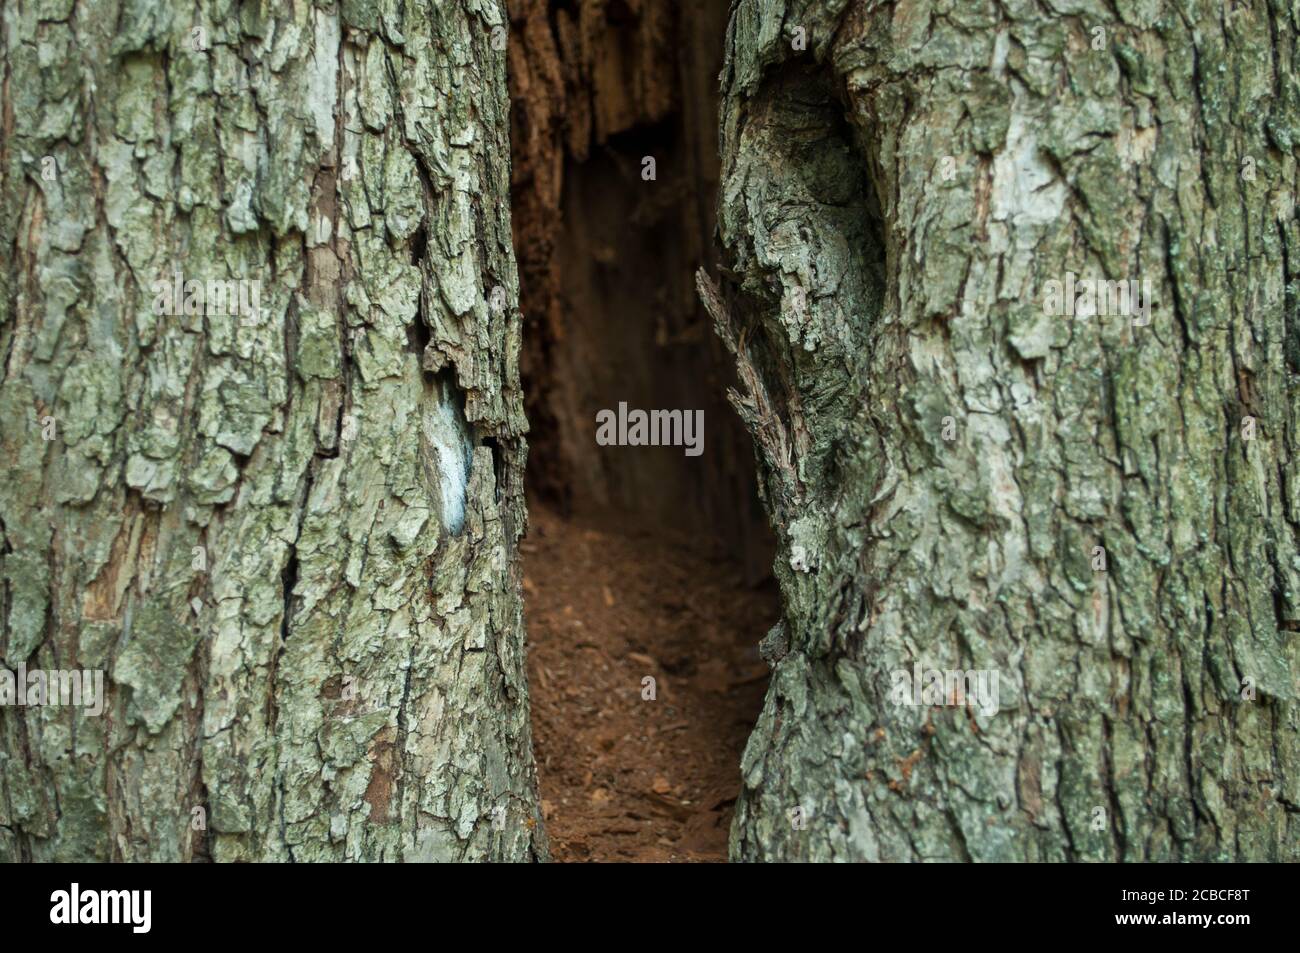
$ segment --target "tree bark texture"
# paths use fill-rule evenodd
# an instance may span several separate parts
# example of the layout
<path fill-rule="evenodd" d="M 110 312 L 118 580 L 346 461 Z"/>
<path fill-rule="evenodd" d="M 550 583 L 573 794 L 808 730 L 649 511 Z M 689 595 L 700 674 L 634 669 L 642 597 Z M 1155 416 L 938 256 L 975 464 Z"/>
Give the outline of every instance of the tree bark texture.
<path fill-rule="evenodd" d="M 96 719 L 62 706 L 0 709 L 0 858 L 37 860 L 515 860 L 545 857 L 532 762 L 516 542 L 523 528 L 523 407 L 516 364 L 521 328 L 511 238 L 504 8 L 493 2 L 158 3 L 153 0 L 14 0 L 3 5 L 0 278 L 0 383 L 3 660 L 7 667 L 105 669 L 109 707 Z M 217 313 L 156 314 L 150 285 L 179 271 L 188 279 L 261 280 L 260 321 Z"/>
<path fill-rule="evenodd" d="M 743 387 L 734 399 L 758 446 L 765 503 L 778 536 L 784 622 L 764 643 L 775 674 L 747 754 L 731 845 L 734 860 L 1294 860 L 1300 857 L 1300 466 L 1300 344 L 1296 145 L 1300 145 L 1299 10 L 1282 2 L 990 3 L 742 0 L 733 8 L 722 80 L 720 232 L 729 261 L 722 288 L 700 281 L 723 338 L 735 349 Z M 1044 314 L 1044 286 L 1071 271 L 1080 276 L 1151 279 L 1155 303 L 1148 323 Z M 998 671 L 1001 709 L 991 718 L 963 705 L 916 707 L 891 701 L 891 672 L 930 668 Z"/>

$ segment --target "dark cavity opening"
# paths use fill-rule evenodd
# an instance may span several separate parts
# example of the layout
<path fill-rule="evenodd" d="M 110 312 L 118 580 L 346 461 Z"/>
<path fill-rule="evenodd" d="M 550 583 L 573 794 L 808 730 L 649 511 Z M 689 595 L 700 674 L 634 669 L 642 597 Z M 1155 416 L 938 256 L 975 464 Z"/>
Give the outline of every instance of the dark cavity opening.
<path fill-rule="evenodd" d="M 543 804 L 553 853 L 557 860 L 724 860 L 744 744 L 759 712 L 768 676 L 756 646 L 780 612 L 771 572 L 774 544 L 756 494 L 753 449 L 725 396 L 735 371 L 695 293 L 694 274 L 700 265 L 717 270 L 713 238 L 717 185 L 717 82 L 728 10 L 725 0 L 684 5 L 667 0 L 605 6 L 601 23 L 578 22 L 575 6 L 556 0 L 512 2 L 510 81 L 512 98 L 513 220 L 525 324 L 523 374 L 530 428 L 528 473 L 530 531 L 522 543 L 534 736 Z M 621 404 L 631 411 L 703 411 L 703 452 L 688 456 L 685 446 L 598 445 L 597 413 L 619 414 Z"/>

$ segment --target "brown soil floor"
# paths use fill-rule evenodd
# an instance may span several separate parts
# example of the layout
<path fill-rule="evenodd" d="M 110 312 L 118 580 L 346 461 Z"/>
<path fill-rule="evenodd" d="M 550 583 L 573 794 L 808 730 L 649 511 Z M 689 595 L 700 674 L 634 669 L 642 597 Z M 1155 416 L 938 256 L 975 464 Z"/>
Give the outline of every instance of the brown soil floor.
<path fill-rule="evenodd" d="M 757 643 L 778 616 L 774 584 L 747 588 L 739 566 L 702 546 L 699 539 L 660 530 L 631 529 L 608 520 L 566 520 L 539 503 L 530 503 L 530 533 L 522 543 L 532 716 L 544 815 L 554 858 L 561 861 L 725 862 L 727 835 L 739 786 L 739 759 L 761 706 L 769 671 L 757 654 Z M 656 700 L 642 700 L 644 677 L 654 677 Z"/>

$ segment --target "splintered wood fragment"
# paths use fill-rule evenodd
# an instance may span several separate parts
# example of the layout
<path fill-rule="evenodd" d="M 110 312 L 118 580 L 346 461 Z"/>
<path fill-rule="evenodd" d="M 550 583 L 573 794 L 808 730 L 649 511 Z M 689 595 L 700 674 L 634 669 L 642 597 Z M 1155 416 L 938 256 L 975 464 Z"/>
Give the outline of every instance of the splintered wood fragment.
<path fill-rule="evenodd" d="M 802 496 L 801 485 L 794 464 L 793 442 L 783 418 L 776 410 L 767 388 L 751 356 L 743 333 L 738 339 L 730 311 L 722 300 L 719 286 L 702 268 L 696 271 L 696 283 L 702 302 L 712 318 L 717 332 L 735 358 L 738 377 L 748 393 L 742 395 L 728 388 L 728 399 L 755 438 L 773 474 L 779 481 L 788 503 L 796 503 Z M 785 386 L 784 392 L 788 399 L 796 402 L 789 408 L 795 421 L 796 440 L 805 454 L 810 440 L 798 432 L 804 427 L 793 387 Z"/>

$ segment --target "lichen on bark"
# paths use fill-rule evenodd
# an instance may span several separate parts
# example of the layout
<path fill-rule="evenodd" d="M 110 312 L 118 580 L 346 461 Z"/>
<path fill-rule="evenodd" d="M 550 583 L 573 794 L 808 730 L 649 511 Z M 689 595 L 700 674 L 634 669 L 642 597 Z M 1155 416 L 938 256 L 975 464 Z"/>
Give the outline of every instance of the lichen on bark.
<path fill-rule="evenodd" d="M 433 4 L 322 2 L 172 4 L 17 0 L 3 9 L 0 175 L 0 350 L 3 354 L 0 647 L 6 666 L 105 669 L 111 688 L 102 718 L 54 707 L 0 710 L 0 858 L 33 860 L 519 860 L 545 857 L 531 753 L 516 542 L 524 526 L 517 286 L 509 214 L 509 150 L 502 5 L 478 0 Z M 260 314 L 157 314 L 151 284 L 180 270 L 186 280 L 260 280 Z M 42 440 L 45 417 L 57 422 L 56 439 Z"/>
<path fill-rule="evenodd" d="M 1296 17 L 1280 7 L 1189 3 L 1027 5 L 739 0 L 732 11 L 723 81 L 720 227 L 729 267 L 721 288 L 701 282 L 722 337 L 735 349 L 743 386 L 734 401 L 755 437 L 766 504 L 782 547 L 776 563 L 785 603 L 782 628 L 765 642 L 775 667 L 764 710 L 745 755 L 731 850 L 734 860 L 1293 860 L 1300 856 L 1300 470 L 1300 364 L 1297 360 Z M 1156 299 L 1150 323 L 1044 315 L 1044 285 L 1067 274 L 1151 281 Z M 891 674 L 920 663 L 929 668 L 999 672 L 1000 710 L 991 717 L 963 706 L 916 707 L 891 701 Z M 1106 550 L 1106 571 L 1093 570 L 1094 547 Z"/>

